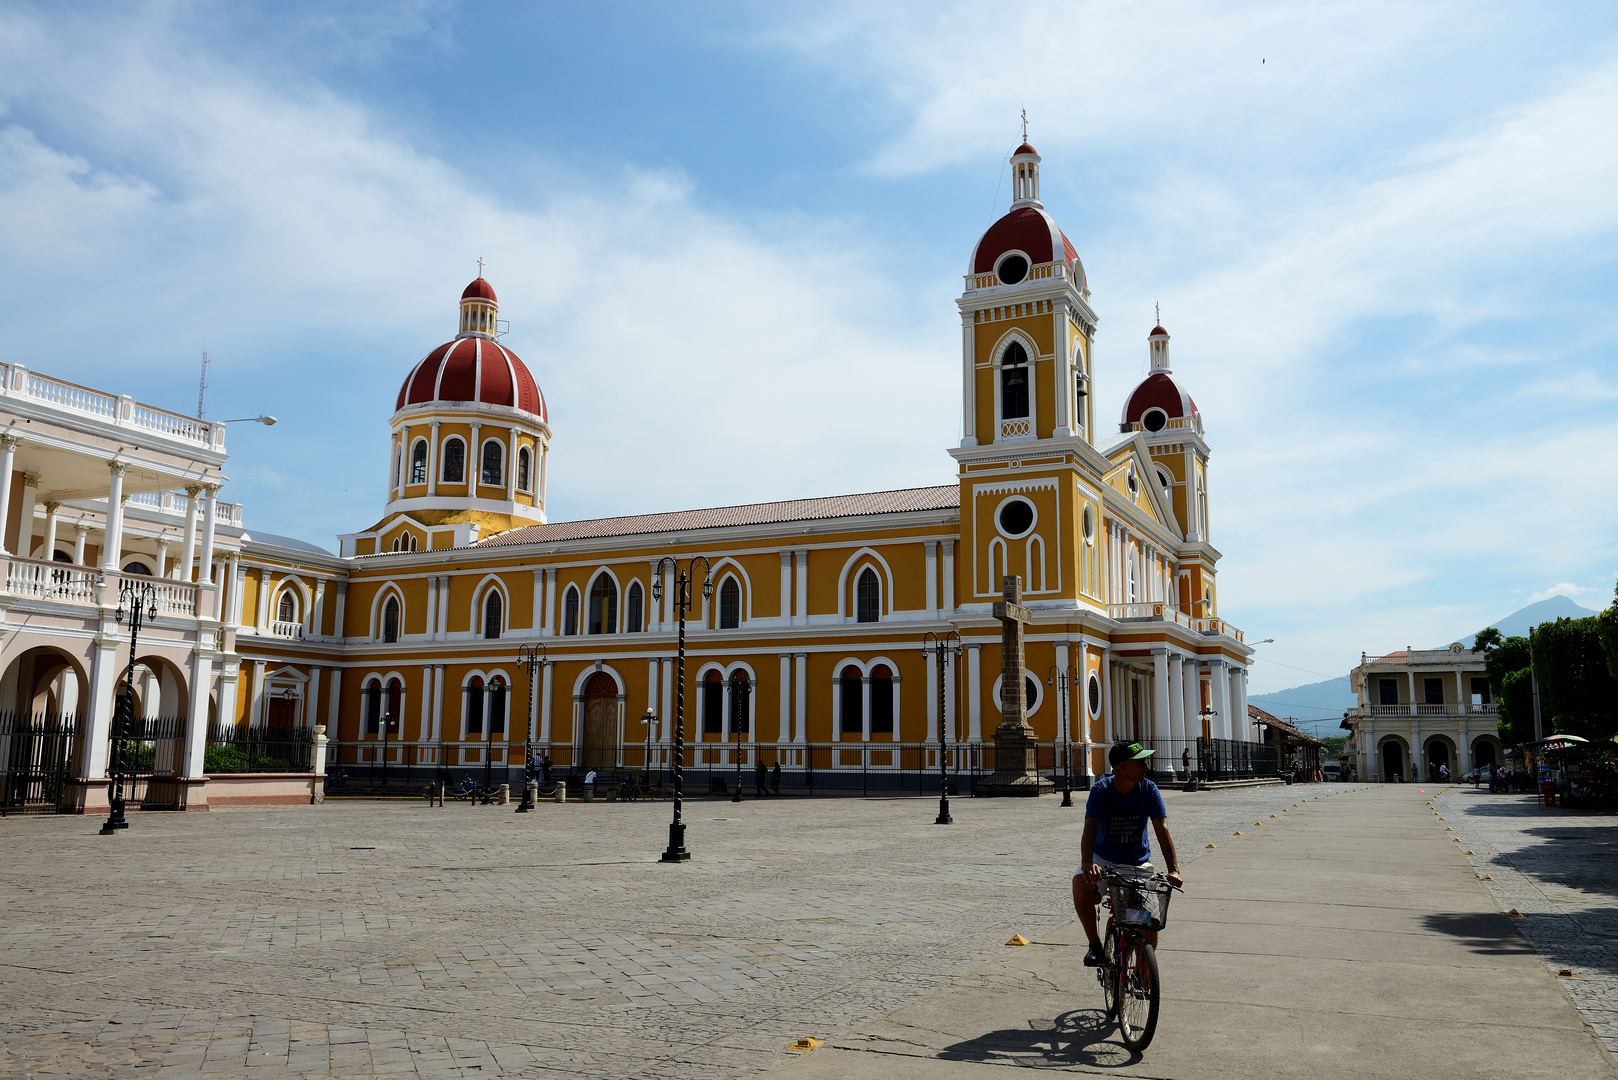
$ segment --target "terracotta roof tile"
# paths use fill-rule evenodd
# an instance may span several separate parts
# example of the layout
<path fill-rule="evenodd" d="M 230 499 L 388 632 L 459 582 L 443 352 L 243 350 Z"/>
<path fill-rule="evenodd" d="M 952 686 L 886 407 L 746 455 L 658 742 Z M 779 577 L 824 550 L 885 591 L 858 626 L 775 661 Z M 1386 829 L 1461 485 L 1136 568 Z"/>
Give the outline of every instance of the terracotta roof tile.
<path fill-rule="evenodd" d="M 828 497 L 780 501 L 703 509 L 527 526 L 508 531 L 481 542 L 478 546 L 501 546 L 530 543 L 542 543 L 654 533 L 679 532 L 716 528 L 842 518 L 908 512 L 954 509 L 959 506 L 959 487 L 952 485 Z"/>

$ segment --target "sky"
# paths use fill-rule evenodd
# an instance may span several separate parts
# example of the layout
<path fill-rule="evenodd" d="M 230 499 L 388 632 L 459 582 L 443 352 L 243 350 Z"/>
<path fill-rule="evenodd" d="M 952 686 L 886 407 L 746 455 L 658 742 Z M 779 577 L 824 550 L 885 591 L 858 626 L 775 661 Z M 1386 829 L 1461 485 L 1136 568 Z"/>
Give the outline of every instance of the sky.
<path fill-rule="evenodd" d="M 1606 4 L 1222 3 L 815 4 L 275 3 L 0 3 L 0 359 L 194 413 L 202 351 L 211 357 L 206 417 L 278 416 L 278 425 L 232 424 L 226 498 L 244 504 L 247 526 L 323 544 L 376 522 L 385 500 L 388 419 L 403 375 L 455 329 L 457 298 L 483 258 L 511 328 L 504 340 L 534 370 L 551 410 L 551 520 L 950 483 L 960 423 L 958 297 L 972 244 L 1010 204 L 1005 162 L 1026 109 L 1046 206 L 1082 254 L 1100 319 L 1095 360 L 1098 415 L 1111 419 L 1146 368 L 1146 336 L 1160 302 L 1177 374 L 1199 403 L 1212 449 L 1210 495 L 1222 614 L 1258 646 L 1254 693 L 1340 675 L 1364 652 L 1445 643 L 1551 594 L 1605 608 L 1618 574 L 1618 138 L 1618 8 Z"/>

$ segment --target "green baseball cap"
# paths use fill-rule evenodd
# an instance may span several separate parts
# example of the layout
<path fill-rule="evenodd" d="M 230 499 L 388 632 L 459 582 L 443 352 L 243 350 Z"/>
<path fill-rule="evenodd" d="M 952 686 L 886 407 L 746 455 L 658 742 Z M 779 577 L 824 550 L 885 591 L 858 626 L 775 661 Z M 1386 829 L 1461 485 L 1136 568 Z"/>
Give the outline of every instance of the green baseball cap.
<path fill-rule="evenodd" d="M 1155 750 L 1147 748 L 1142 744 L 1137 742 L 1130 743 L 1120 742 L 1115 744 L 1110 748 L 1108 757 L 1110 766 L 1115 766 L 1123 761 L 1147 759 L 1154 754 Z"/>

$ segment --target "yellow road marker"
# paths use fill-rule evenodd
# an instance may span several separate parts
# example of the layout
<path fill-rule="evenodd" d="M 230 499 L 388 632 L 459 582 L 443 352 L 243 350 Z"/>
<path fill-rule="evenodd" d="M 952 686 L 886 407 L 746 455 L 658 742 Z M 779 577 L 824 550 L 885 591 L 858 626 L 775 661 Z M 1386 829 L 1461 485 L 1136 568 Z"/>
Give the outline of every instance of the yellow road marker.
<path fill-rule="evenodd" d="M 824 1044 L 822 1040 L 812 1037 L 803 1037 L 785 1047 L 786 1051 L 806 1053 Z"/>
<path fill-rule="evenodd" d="M 1030 944 L 1029 940 L 1025 938 L 1020 934 L 1014 934 L 1012 938 L 1006 942 L 1006 946 L 1026 946 Z"/>

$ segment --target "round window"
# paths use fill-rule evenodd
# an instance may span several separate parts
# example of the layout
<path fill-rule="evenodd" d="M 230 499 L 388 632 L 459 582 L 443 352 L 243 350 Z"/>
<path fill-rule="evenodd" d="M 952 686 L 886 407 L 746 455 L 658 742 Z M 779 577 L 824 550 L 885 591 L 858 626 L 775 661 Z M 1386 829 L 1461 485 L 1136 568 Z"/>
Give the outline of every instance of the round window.
<path fill-rule="evenodd" d="M 1087 693 L 1087 703 L 1091 717 L 1099 716 L 1101 705 L 1101 688 L 1099 680 L 1095 672 L 1091 672 L 1088 680 Z"/>
<path fill-rule="evenodd" d="M 1139 488 L 1139 482 L 1137 477 L 1132 471 L 1127 478 L 1127 487 L 1129 492 L 1133 495 L 1138 494 Z"/>
<path fill-rule="evenodd" d="M 1150 432 L 1159 432 L 1166 426 L 1167 420 L 1166 414 L 1162 409 L 1153 408 L 1146 411 L 1142 418 L 1143 426 Z"/>
<path fill-rule="evenodd" d="M 1002 284 L 1010 285 L 1019 283 L 1027 276 L 1029 265 L 1026 259 L 1019 255 L 1009 255 L 1002 259 L 997 269 L 997 275 Z"/>
<path fill-rule="evenodd" d="M 1095 536 L 1095 521 L 1092 509 L 1089 505 L 1086 505 L 1083 513 L 1083 533 L 1086 540 L 1093 543 Z"/>
<path fill-rule="evenodd" d="M 1011 499 L 1002 505 L 998 515 L 998 523 L 1001 531 L 1010 537 L 1019 537 L 1029 532 L 1034 524 L 1035 512 L 1031 503 L 1022 499 Z"/>
<path fill-rule="evenodd" d="M 1025 715 L 1032 715 L 1036 713 L 1042 704 L 1043 696 L 1043 684 L 1035 678 L 1025 674 L 1024 691 Z M 1003 703 L 1001 695 L 1002 680 L 997 677 L 991 689 L 994 706 L 997 710 L 1003 708 Z"/>

